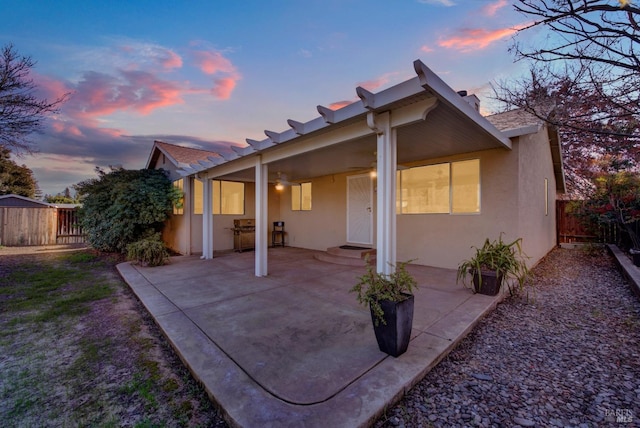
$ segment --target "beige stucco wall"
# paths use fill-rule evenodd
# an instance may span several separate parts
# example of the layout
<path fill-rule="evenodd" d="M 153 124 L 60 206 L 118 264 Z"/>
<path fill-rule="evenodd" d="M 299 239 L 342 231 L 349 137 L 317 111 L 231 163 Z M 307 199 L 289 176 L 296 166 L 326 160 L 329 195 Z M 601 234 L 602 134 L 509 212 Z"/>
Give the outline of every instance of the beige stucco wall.
<path fill-rule="evenodd" d="M 280 220 L 285 221 L 285 227 L 287 235 L 287 245 L 310 249 L 325 250 L 329 247 L 345 244 L 346 240 L 346 173 L 315 178 L 311 180 L 312 186 L 312 211 L 291 211 L 291 189 L 288 185 L 281 193 L 280 204 Z"/>
<path fill-rule="evenodd" d="M 519 138 L 518 144 L 520 152 L 519 161 L 520 176 L 518 194 L 519 215 L 518 222 L 519 236 L 526 237 L 523 241 L 524 250 L 530 258 L 530 264 L 534 264 L 547 254 L 557 243 L 555 202 L 556 188 L 555 177 L 552 164 L 551 150 L 546 137 L 546 127 L 538 133 Z M 548 181 L 548 186 L 545 190 L 545 177 Z M 545 202 L 545 192 L 548 192 L 548 198 Z"/>
<path fill-rule="evenodd" d="M 397 257 L 399 261 L 413 259 L 418 264 L 450 268 L 456 268 L 460 261 L 473 255 L 472 246 L 481 246 L 486 238 L 497 239 L 502 232 L 504 241 L 511 241 L 522 236 L 525 250 L 530 257 L 530 264 L 535 263 L 555 246 L 555 216 L 554 205 L 555 185 L 549 145 L 543 134 L 514 140 L 512 150 L 496 149 L 437 159 L 416 163 L 411 166 L 432 164 L 470 159 L 480 159 L 481 177 L 481 212 L 477 214 L 460 215 L 442 214 L 401 214 L 397 216 Z M 290 211 L 290 191 L 287 187 L 281 194 L 280 216 L 286 223 L 289 245 L 298 247 L 321 250 L 346 243 L 347 173 L 312 179 L 313 207 L 311 211 Z M 549 181 L 549 211 L 545 216 L 544 177 Z M 375 243 L 375 195 L 374 191 L 374 239 Z"/>
<path fill-rule="evenodd" d="M 401 261 L 415 259 L 414 263 L 449 268 L 456 268 L 460 261 L 471 256 L 473 251 L 471 246 L 481 246 L 486 238 L 497 238 L 503 231 L 506 237 L 517 236 L 517 179 L 517 146 L 511 151 L 498 149 L 478 152 L 452 157 L 431 160 L 421 164 L 432 164 L 470 159 L 480 159 L 481 201 L 481 212 L 477 214 L 406 214 L 397 216 L 397 259 Z"/>

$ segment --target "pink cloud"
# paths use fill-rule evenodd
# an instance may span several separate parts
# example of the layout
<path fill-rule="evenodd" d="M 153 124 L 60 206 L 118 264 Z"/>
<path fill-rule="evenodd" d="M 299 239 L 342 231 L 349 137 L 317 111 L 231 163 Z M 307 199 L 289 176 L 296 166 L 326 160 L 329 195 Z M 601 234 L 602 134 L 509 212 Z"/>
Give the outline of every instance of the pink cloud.
<path fill-rule="evenodd" d="M 392 77 L 398 73 L 395 72 L 390 72 L 383 75 L 377 78 L 370 80 L 358 83 L 358 85 L 370 91 L 374 91 L 379 88 L 389 83 Z"/>
<path fill-rule="evenodd" d="M 194 55 L 198 66 L 203 73 L 211 75 L 221 72 L 227 73 L 234 72 L 235 68 L 229 60 L 220 53 L 215 51 L 195 51 Z"/>
<path fill-rule="evenodd" d="M 426 45 L 422 45 L 424 46 L 421 46 L 420 50 L 425 53 L 429 53 L 434 51 L 434 49 Z"/>
<path fill-rule="evenodd" d="M 216 98 L 223 100 L 229 99 L 237 81 L 234 77 L 227 77 L 225 78 L 220 78 L 215 80 L 215 86 L 210 90 Z"/>
<path fill-rule="evenodd" d="M 445 48 L 450 48 L 465 52 L 469 52 L 476 49 L 482 49 L 486 48 L 496 41 L 503 39 L 512 35 L 525 26 L 518 26 L 493 30 L 481 29 L 482 28 L 472 29 L 464 29 L 460 31 L 460 35 L 450 37 L 450 38 L 438 41 L 438 45 Z"/>
<path fill-rule="evenodd" d="M 342 101 L 340 101 L 332 103 L 327 107 L 332 110 L 337 110 L 346 106 L 354 102 L 355 101 L 344 100 Z"/>
<path fill-rule="evenodd" d="M 82 137 L 83 134 L 79 127 L 65 122 L 59 121 L 55 121 L 51 124 L 51 128 L 55 134 L 64 134 L 75 137 Z"/>
<path fill-rule="evenodd" d="M 65 110 L 69 112 L 76 117 L 93 118 L 114 113 L 120 110 L 132 110 L 144 115 L 148 114 L 157 108 L 184 103 L 181 97 L 182 91 L 179 85 L 171 81 L 163 80 L 148 72 L 142 71 L 121 71 L 119 78 L 102 73 L 94 72 L 85 73 L 83 80 L 79 82 L 73 95 L 69 100 Z"/>
<path fill-rule="evenodd" d="M 379 78 L 362 82 L 358 83 L 358 86 L 360 86 L 369 91 L 373 91 L 389 82 L 389 79 L 385 77 L 381 77 Z"/>
<path fill-rule="evenodd" d="M 482 8 L 482 13 L 487 16 L 493 16 L 501 9 L 509 4 L 507 0 L 498 0 L 494 2 L 489 4 L 488 4 Z"/>
<path fill-rule="evenodd" d="M 202 50 L 193 52 L 196 64 L 202 72 L 208 75 L 214 75 L 221 76 L 214 79 L 214 85 L 209 92 L 215 97 L 222 100 L 226 100 L 230 98 L 233 91 L 241 77 L 230 60 L 224 57 L 220 52 L 212 50 L 205 51 Z"/>
<path fill-rule="evenodd" d="M 48 100 L 53 101 L 64 97 L 64 96 L 73 90 L 63 81 L 54 79 L 50 77 L 38 74 L 32 71 L 29 76 L 32 77 L 37 88 L 38 96 Z"/>
<path fill-rule="evenodd" d="M 165 58 L 161 59 L 161 63 L 165 69 L 169 69 L 178 68 L 182 67 L 182 59 L 179 55 L 172 51 L 167 51 Z"/>

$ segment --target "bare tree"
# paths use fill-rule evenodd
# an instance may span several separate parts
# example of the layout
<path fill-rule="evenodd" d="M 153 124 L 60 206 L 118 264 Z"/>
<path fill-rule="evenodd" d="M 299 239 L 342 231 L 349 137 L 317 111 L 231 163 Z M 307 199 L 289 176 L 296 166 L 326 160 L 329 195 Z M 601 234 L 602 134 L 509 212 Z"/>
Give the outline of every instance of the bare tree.
<path fill-rule="evenodd" d="M 574 192 L 579 192 L 581 183 L 587 183 L 594 170 L 605 158 L 617 165 L 640 165 L 640 60 L 637 53 L 640 31 L 637 21 L 640 16 L 640 10 L 628 1 L 600 0 L 519 0 L 514 8 L 525 15 L 531 23 L 520 31 L 511 48 L 517 59 L 530 62 L 530 75 L 518 79 L 499 82 L 494 86 L 494 97 L 505 105 L 505 109 L 520 108 L 558 128 L 562 136 L 568 183 Z M 522 41 L 522 36 L 530 33 L 533 28 L 546 28 L 546 38 Z"/>
<path fill-rule="evenodd" d="M 35 64 L 32 58 L 18 55 L 12 44 L 10 44 L 2 48 L 0 55 L 0 148 L 5 148 L 18 154 L 35 152 L 33 144 L 28 138 L 31 133 L 39 131 L 46 116 L 57 112 L 59 105 L 63 102 L 67 95 L 61 97 L 52 102 L 45 99 L 39 99 L 35 94 L 37 87 L 30 75 L 30 70 Z"/>
<path fill-rule="evenodd" d="M 586 89 L 604 99 L 615 110 L 607 112 L 609 119 L 619 118 L 626 120 L 631 116 L 640 116 L 640 59 L 636 53 L 640 45 L 640 28 L 637 23 L 640 18 L 640 9 L 625 0 L 617 2 L 598 0 L 520 0 L 514 8 L 534 21 L 520 31 L 519 35 L 536 27 L 545 27 L 550 31 L 544 46 L 532 46 L 516 41 L 511 48 L 518 60 L 530 60 L 535 73 L 539 75 L 553 74 L 560 80 L 565 78 L 574 82 L 574 86 Z M 581 123 L 561 124 L 591 132 L 610 133 L 608 129 L 593 129 L 584 119 Z M 519 107 L 526 107 L 543 119 L 545 114 L 528 106 L 512 105 Z M 508 96 L 503 96 L 506 102 L 510 101 Z"/>
<path fill-rule="evenodd" d="M 593 0 L 521 0 L 513 6 L 518 11 L 535 21 L 519 31 L 522 32 L 534 27 L 545 26 L 557 36 L 550 40 L 550 46 L 530 48 L 520 43 L 512 47 L 520 57 L 546 62 L 561 60 L 578 61 L 582 63 L 597 64 L 613 67 L 623 73 L 633 74 L 640 72 L 640 60 L 636 53 L 640 37 L 637 19 L 640 15 L 640 10 L 629 1 Z"/>

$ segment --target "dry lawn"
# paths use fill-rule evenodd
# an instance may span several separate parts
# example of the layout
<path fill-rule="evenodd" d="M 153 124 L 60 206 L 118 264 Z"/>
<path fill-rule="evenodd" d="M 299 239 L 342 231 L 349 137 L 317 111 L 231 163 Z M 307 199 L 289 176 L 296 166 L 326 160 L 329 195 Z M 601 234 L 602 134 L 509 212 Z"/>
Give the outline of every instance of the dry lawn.
<path fill-rule="evenodd" d="M 0 419 L 4 427 L 59 426 L 138 427 L 196 427 L 219 427 L 226 426 L 204 391 L 185 368 L 142 306 L 116 272 L 117 257 L 98 254 L 85 249 L 66 252 L 41 251 L 21 254 L 9 248 L 0 248 Z"/>

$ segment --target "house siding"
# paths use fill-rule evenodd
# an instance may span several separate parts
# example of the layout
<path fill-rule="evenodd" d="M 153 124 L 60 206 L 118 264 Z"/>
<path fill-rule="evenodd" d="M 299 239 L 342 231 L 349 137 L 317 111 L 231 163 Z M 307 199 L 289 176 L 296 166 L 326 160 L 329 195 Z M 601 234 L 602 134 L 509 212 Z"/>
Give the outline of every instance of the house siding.
<path fill-rule="evenodd" d="M 546 126 L 538 133 L 520 137 L 518 143 L 520 154 L 519 158 L 518 209 L 519 215 L 518 222 L 519 236 L 523 237 L 524 250 L 530 258 L 528 264 L 535 264 L 551 250 L 557 244 L 555 203 L 556 195 L 556 185 L 554 172 L 552 164 L 551 149 L 546 134 Z M 545 194 L 544 183 L 545 177 L 548 181 L 548 212 L 545 216 Z"/>
<path fill-rule="evenodd" d="M 517 152 L 517 148 L 511 151 L 503 150 L 490 150 L 431 160 L 420 164 L 431 164 L 470 159 L 480 159 L 481 201 L 481 212 L 477 214 L 406 214 L 397 216 L 397 260 L 414 260 L 417 264 L 448 268 L 456 268 L 460 261 L 471 256 L 473 252 L 472 246 L 481 246 L 486 238 L 497 238 L 502 231 L 507 236 L 515 236 L 517 232 L 517 178 L 517 171 L 518 165 L 513 152 Z"/>
<path fill-rule="evenodd" d="M 329 247 L 346 244 L 346 211 L 347 207 L 346 194 L 347 182 L 346 178 L 348 174 L 336 174 L 312 179 L 312 209 L 308 211 L 291 211 L 291 188 L 287 185 L 281 194 L 280 212 L 287 231 L 288 245 L 310 249 L 325 250 Z"/>

